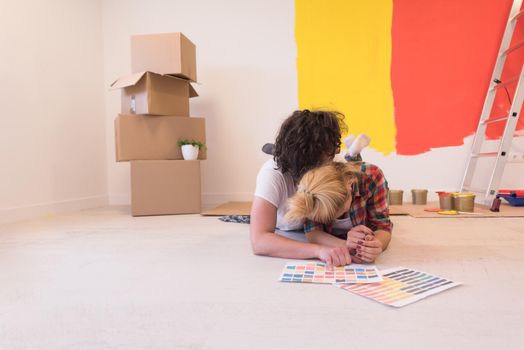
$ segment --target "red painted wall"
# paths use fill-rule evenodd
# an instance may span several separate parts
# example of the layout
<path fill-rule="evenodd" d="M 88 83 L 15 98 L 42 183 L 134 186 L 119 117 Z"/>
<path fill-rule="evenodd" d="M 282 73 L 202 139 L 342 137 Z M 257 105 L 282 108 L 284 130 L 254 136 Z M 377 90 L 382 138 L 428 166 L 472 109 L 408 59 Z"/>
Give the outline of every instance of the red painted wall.
<path fill-rule="evenodd" d="M 425 152 L 435 147 L 455 146 L 463 144 L 463 138 L 474 133 L 477 126 L 512 1 L 508 0 L 447 0 L 431 1 L 409 0 L 393 0 L 392 51 L 391 77 L 395 108 L 395 119 L 397 131 L 396 142 L 397 154 L 412 155 Z M 524 47 L 508 57 L 507 68 L 501 80 L 519 73 L 524 57 Z M 504 115 L 509 106 L 504 89 L 496 98 L 493 114 L 497 116 Z M 524 40 L 524 18 L 516 28 L 515 40 Z M 492 138 L 501 136 L 500 127 L 489 127 L 487 134 Z M 516 86 L 510 86 L 509 90 L 511 97 Z"/>

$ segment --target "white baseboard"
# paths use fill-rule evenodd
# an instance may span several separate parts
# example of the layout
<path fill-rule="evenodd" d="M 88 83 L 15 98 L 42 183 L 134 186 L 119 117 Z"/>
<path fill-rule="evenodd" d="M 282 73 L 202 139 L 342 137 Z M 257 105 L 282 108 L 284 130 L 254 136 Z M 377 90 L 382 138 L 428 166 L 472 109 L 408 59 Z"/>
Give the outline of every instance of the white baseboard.
<path fill-rule="evenodd" d="M 211 208 L 230 201 L 253 201 L 253 193 L 247 192 L 239 192 L 235 193 L 202 193 L 202 208 Z M 130 205 L 131 203 L 130 195 L 109 195 L 109 205 Z"/>
<path fill-rule="evenodd" d="M 52 202 L 10 208 L 0 209 L 0 224 L 32 219 L 45 216 L 68 212 L 70 212 L 92 208 L 106 206 L 108 202 L 108 198 L 105 194 L 99 196 L 95 196 Z"/>
<path fill-rule="evenodd" d="M 108 204 L 113 206 L 114 205 L 131 205 L 131 198 L 130 194 L 124 195 L 114 195 L 110 194 L 109 197 Z"/>

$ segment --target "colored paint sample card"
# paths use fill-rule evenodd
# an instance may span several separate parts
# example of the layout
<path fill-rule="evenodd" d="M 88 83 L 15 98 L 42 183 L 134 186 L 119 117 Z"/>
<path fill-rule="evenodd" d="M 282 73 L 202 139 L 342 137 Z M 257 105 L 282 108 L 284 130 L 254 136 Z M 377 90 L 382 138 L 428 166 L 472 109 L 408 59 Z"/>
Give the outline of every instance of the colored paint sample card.
<path fill-rule="evenodd" d="M 382 277 L 376 266 L 370 265 L 362 265 L 354 264 L 332 268 L 334 270 L 327 270 L 326 264 L 320 262 L 290 263 L 286 264 L 280 277 L 280 281 L 285 282 L 310 283 L 320 283 L 324 284 L 343 283 L 353 283 L 357 284 L 368 283 L 375 283 L 383 281 Z"/>
<path fill-rule="evenodd" d="M 382 271 L 383 281 L 379 283 L 363 285 L 351 284 L 340 284 L 339 287 L 351 292 L 390 306 L 401 307 L 462 284 L 460 282 L 456 282 L 424 272 L 406 268 L 397 267 L 388 269 Z"/>

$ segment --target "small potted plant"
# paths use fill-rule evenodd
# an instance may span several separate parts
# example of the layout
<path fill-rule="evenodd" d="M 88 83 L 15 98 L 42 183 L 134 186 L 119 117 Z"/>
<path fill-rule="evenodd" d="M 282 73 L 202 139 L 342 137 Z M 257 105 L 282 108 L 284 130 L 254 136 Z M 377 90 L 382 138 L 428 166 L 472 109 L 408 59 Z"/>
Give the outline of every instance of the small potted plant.
<path fill-rule="evenodd" d="M 198 154 L 200 149 L 205 149 L 206 145 L 203 143 L 199 141 L 192 139 L 191 140 L 185 139 L 180 139 L 177 141 L 177 145 L 182 148 L 181 149 L 183 157 L 186 160 L 195 160 L 198 158 Z"/>

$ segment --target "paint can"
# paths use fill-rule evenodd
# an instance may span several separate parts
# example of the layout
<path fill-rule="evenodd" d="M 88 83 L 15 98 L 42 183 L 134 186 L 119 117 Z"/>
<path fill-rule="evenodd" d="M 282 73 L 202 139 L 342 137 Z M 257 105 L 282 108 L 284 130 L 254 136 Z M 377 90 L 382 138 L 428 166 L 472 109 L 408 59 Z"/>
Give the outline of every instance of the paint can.
<path fill-rule="evenodd" d="M 437 193 L 439 197 L 440 209 L 445 210 L 452 210 L 454 209 L 453 204 L 453 200 L 452 193 L 443 191 L 438 191 L 435 193 Z"/>
<path fill-rule="evenodd" d="M 460 212 L 474 212 L 475 196 L 475 194 L 471 193 L 463 193 L 457 192 L 452 194 L 453 201 L 453 205 L 454 209 Z"/>
<path fill-rule="evenodd" d="M 403 190 L 398 190 L 392 189 L 388 191 L 389 200 L 389 204 L 392 205 L 402 205 L 403 203 Z"/>
<path fill-rule="evenodd" d="M 418 205 L 423 205 L 427 204 L 427 198 L 428 190 L 424 189 L 413 189 L 411 190 L 412 196 L 412 203 Z"/>

